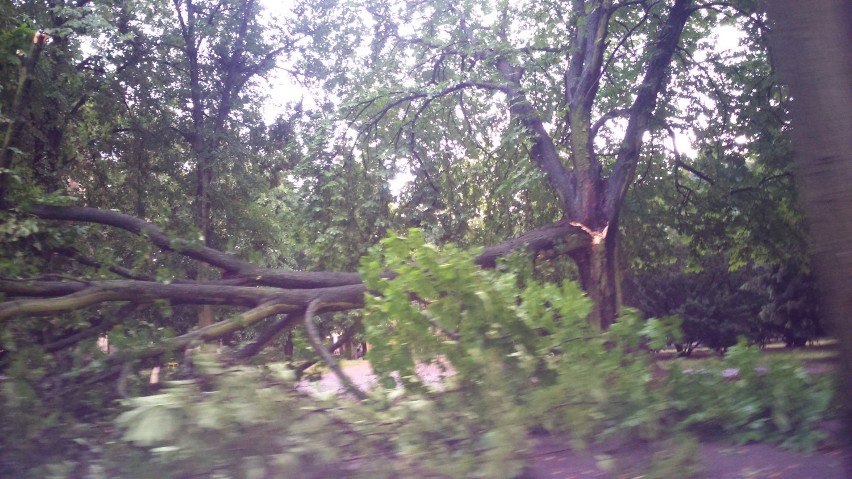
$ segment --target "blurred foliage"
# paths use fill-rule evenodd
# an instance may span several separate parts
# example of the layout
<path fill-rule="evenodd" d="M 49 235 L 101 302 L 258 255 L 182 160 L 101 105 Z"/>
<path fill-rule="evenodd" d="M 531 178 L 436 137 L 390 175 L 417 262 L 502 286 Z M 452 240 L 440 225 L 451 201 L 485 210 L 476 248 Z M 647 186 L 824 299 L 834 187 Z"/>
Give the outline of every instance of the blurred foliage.
<path fill-rule="evenodd" d="M 406 237 L 391 235 L 362 260 L 362 272 L 367 286 L 377 294 L 367 296 L 366 337 L 372 348 L 367 356 L 388 385 L 392 384 L 395 370 L 407 388 L 417 391 L 425 388 L 415 371 L 418 363 L 435 363 L 438 368 L 449 365 L 455 373 L 448 388 L 462 392 L 466 410 L 477 412 L 486 428 L 499 429 L 500 421 L 513 416 L 496 414 L 491 405 L 495 399 L 520 409 L 526 426 L 555 432 L 570 430 L 577 445 L 616 434 L 642 438 L 654 438 L 660 431 L 660 418 L 665 408 L 663 398 L 652 387 L 647 354 L 641 348 L 642 341 L 657 340 L 671 333 L 664 321 L 645 323 L 636 313 L 628 312 L 607 331 L 599 331 L 586 320 L 591 305 L 574 282 L 541 283 L 522 273 L 530 268 L 505 272 L 481 270 L 474 265 L 474 255 L 451 246 L 439 249 L 426 243 L 422 232 L 410 229 Z"/>
<path fill-rule="evenodd" d="M 834 390 L 831 375 L 814 375 L 792 362 L 761 355 L 759 349 L 748 345 L 746 338 L 741 338 L 736 346 L 732 347 L 721 363 L 696 369 L 682 369 L 674 362 L 668 384 L 668 397 L 677 427 L 720 436 L 739 444 L 750 442 L 774 442 L 788 448 L 810 451 L 826 436 L 817 426 L 830 412 Z"/>
<path fill-rule="evenodd" d="M 569 259 L 508 258 L 497 272 L 474 267 L 473 252 L 428 244 L 489 245 L 561 218 L 550 188 L 527 156 L 527 138 L 492 91 L 471 90 L 429 99 L 431 107 L 345 125 L 340 115 L 364 107 L 363 118 L 378 116 L 397 92 L 436 92 L 460 80 L 494 81 L 470 44 L 449 28 L 470 16 L 497 18 L 492 5 L 416 3 L 368 2 L 375 11 L 364 16 L 352 2 L 307 1 L 273 25 L 253 24 L 246 52 L 253 60 L 282 44 L 299 51 L 288 70 L 315 93 L 314 101 L 287 105 L 279 118 L 265 119 L 261 84 L 271 76 L 262 67 L 236 96 L 219 134 L 197 130 L 217 145 L 211 199 L 214 212 L 212 246 L 263 265 L 299 269 L 361 270 L 373 292 L 365 318 L 351 312 L 318 318 L 323 334 L 363 324 L 375 367 L 391 387 L 393 370 L 408 389 L 404 395 L 379 390 L 371 402 L 362 404 L 301 395 L 280 365 L 224 369 L 207 355 L 194 358 L 200 371 L 152 396 L 140 363 L 75 385 L 79 372 L 106 363 L 94 340 L 106 331 L 113 346 L 129 352 L 188 330 L 197 323 L 197 308 L 159 303 L 127 308 L 104 306 L 42 319 L 13 318 L 0 329 L 0 477 L 138 477 L 217 474 L 232 477 L 356 475 L 510 476 L 518 473 L 527 430 L 571 431 L 577 446 L 612 437 L 655 439 L 680 430 L 722 433 L 741 441 L 768 440 L 808 449 L 820 438 L 813 426 L 827 413 L 829 386 L 789 364 L 769 364 L 765 373 L 752 375 L 755 352 L 736 345 L 726 365 L 746 372 L 737 380 L 724 381 L 721 369 L 689 374 L 673 371 L 670 385 L 655 379 L 645 349 L 666 346 L 728 348 L 742 335 L 759 344 L 779 339 L 794 347 L 823 334 L 806 257 L 807 239 L 793 188 L 784 91 L 776 83 L 760 23 L 702 10 L 686 30 L 667 91 L 663 93 L 621 219 L 628 305 L 619 323 L 604 333 L 585 322 L 590 304 L 570 278 L 577 273 Z M 194 163 L 188 139 L 192 103 L 176 14 L 167 3 L 94 0 L 86 2 L 0 2 L 0 122 L 6 126 L 20 65 L 36 28 L 44 27 L 51 39 L 39 62 L 22 115 L 24 126 L 14 145 L 9 197 L 17 207 L 0 212 L 0 277 L 114 279 L 113 264 L 166 283 L 197 273 L 190 261 L 157 251 L 143 238 L 90 224 L 60 228 L 25 216 L 30 203 L 75 204 L 127 211 L 162 226 L 171 234 L 203 241 L 193 221 Z M 523 84 L 536 108 L 558 123 L 563 83 L 561 41 L 569 35 L 552 11 L 568 4 L 502 2 L 506 18 L 534 33 L 512 32 L 516 45 L 506 45 L 490 27 L 478 33 L 502 51 L 517 50 L 530 67 Z M 208 120 L 215 115 L 238 2 L 197 1 L 209 20 L 201 31 L 202 94 Z M 622 106 L 642 72 L 643 41 L 612 42 L 595 116 Z M 297 329 L 258 362 L 311 359 L 313 354 Z M 433 361 L 457 372 L 441 393 L 417 380 L 414 367 Z M 718 52 L 711 46 L 717 25 L 735 23 L 745 34 L 738 49 Z M 616 120 L 603 125 L 599 136 L 603 169 L 612 166 L 621 127 Z M 689 471 L 690 442 L 658 460 L 659 475 Z M 427 23 L 420 41 L 392 45 L 394 19 L 405 25 Z M 471 53 L 463 62 L 430 61 L 429 40 Z M 609 30 L 617 36 L 644 22 L 639 9 L 622 8 Z M 86 266 L 57 251 L 72 246 L 101 264 Z M 373 247 L 388 227 L 422 227 Z M 690 138 L 692 153 L 674 151 L 674 133 Z M 57 347 L 61 340 L 84 332 L 88 339 L 73 347 Z M 235 345 L 256 337 L 250 329 L 229 339 Z M 47 379 L 59 376 L 76 387 L 60 388 Z M 393 192 L 390 180 L 410 179 Z"/>
<path fill-rule="evenodd" d="M 646 477 L 650 479 L 663 479 L 676 478 L 689 479 L 701 477 L 705 473 L 701 464 L 700 442 L 695 436 L 685 433 L 677 433 L 659 443 L 657 448 L 653 453 L 651 469 Z"/>
<path fill-rule="evenodd" d="M 58 455 L 66 460 L 51 462 L 53 455 L 28 464 L 5 464 L 9 473 L 34 477 L 70 477 L 75 471 L 95 477 L 291 477 L 322 478 L 336 475 L 343 477 L 515 477 L 522 465 L 518 458 L 525 431 L 518 425 L 498 432 L 481 430 L 475 414 L 463 408 L 458 394 L 432 397 L 414 394 L 401 395 L 401 391 L 374 391 L 370 401 L 360 402 L 337 398 L 335 393 L 312 394 L 296 386 L 294 371 L 281 362 L 255 367 L 224 368 L 212 353 L 197 353 L 193 359 L 198 372 L 193 379 L 167 382 L 164 390 L 154 395 L 123 400 L 126 411 L 117 417 L 113 433 L 97 442 L 79 437 L 65 439 L 89 452 L 86 456 Z"/>
<path fill-rule="evenodd" d="M 482 270 L 474 264 L 475 253 L 449 246 L 438 248 L 426 242 L 423 232 L 411 229 L 406 236 L 390 235 L 362 259 L 362 272 L 370 289 L 363 319 L 370 358 L 383 383 L 363 402 L 297 387 L 295 372 L 285 363 L 233 367 L 221 365 L 215 353 L 196 350 L 192 357 L 193 371 L 185 380 L 167 382 L 162 392 L 121 401 L 123 411 L 112 427 L 98 421 L 115 414 L 103 389 L 91 388 L 93 414 L 69 414 L 56 403 L 42 405 L 32 389 L 44 371 L 35 367 L 39 352 L 16 370 L 19 374 L 3 383 L 3 451 L 1 465 L 5 474 L 34 477 L 68 477 L 83 470 L 93 477 L 285 477 L 297 474 L 301 477 L 396 477 L 412 475 L 434 477 L 516 477 L 522 473 L 529 431 L 570 432 L 575 448 L 612 439 L 661 441 L 651 469 L 660 475 L 672 470 L 695 471 L 689 441 L 672 448 L 665 440 L 683 432 L 718 433 L 737 442 L 768 441 L 799 449 L 811 449 L 824 435 L 815 427 L 830 411 L 832 385 L 828 377 L 816 377 L 787 361 L 768 361 L 742 339 L 719 365 L 689 371 L 673 364 L 668 376 L 656 375 L 648 350 L 680 338 L 678 316 L 647 320 L 630 310 L 607 331 L 599 331 L 586 320 L 591 305 L 574 282 L 542 283 L 534 279 L 528 258 L 511 257 L 496 270 Z M 417 377 L 417 365 L 429 363 L 454 374 L 438 383 Z"/>

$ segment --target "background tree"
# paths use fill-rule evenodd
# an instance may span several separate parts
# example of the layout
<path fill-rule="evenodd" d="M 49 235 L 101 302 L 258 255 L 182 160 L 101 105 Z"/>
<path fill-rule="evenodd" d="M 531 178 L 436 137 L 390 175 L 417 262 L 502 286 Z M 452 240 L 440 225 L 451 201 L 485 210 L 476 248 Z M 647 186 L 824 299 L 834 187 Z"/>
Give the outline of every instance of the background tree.
<path fill-rule="evenodd" d="M 688 104 L 682 122 L 705 125 L 697 130 L 689 152 L 671 150 L 673 130 L 651 137 L 648 154 L 643 160 L 638 179 L 627 196 L 624 213 L 626 273 L 625 301 L 652 316 L 683 315 L 687 344 L 702 342 L 721 348 L 734 345 L 739 334 L 761 344 L 780 339 L 799 345 L 822 334 L 806 255 L 809 239 L 799 209 L 793 181 L 793 155 L 789 140 L 788 97 L 774 69 L 767 48 L 766 29 L 759 19 L 733 19 L 741 30 L 751 33 L 740 38 L 737 46 L 696 52 L 698 74 L 678 78 L 678 86 L 686 91 Z"/>
<path fill-rule="evenodd" d="M 799 227 L 789 190 L 789 148 L 785 141 L 785 98 L 768 66 L 762 16 L 750 1 L 725 5 L 684 0 L 656 2 L 486 3 L 303 2 L 271 28 L 263 25 L 253 2 L 174 1 L 170 2 L 16 2 L 6 9 L 0 52 L 19 64 L 1 72 L 3 112 L 11 112 L 4 147 L 0 272 L 0 362 L 4 398 L 13 398 L 0 424 L 50 451 L 63 423 L 41 411 L 58 411 L 82 425 L 111 406 L 115 397 L 151 390 L 136 371 L 182 355 L 184 349 L 248 330 L 222 357 L 232 363 L 246 362 L 285 333 L 299 373 L 313 361 L 292 349 L 307 346 L 339 373 L 329 352 L 347 341 L 324 345 L 323 334 L 333 329 L 356 335 L 358 314 L 332 316 L 364 307 L 367 290 L 357 269 L 365 251 L 391 228 L 419 226 L 427 232 L 411 247 L 400 237 L 384 243 L 398 249 L 362 263 L 374 284 L 401 287 L 388 302 L 387 326 L 394 330 L 394 308 L 408 308 L 411 321 L 433 332 L 430 303 L 459 323 L 422 339 L 471 360 L 477 345 L 491 344 L 494 360 L 527 373 L 517 374 L 544 422 L 569 394 L 588 408 L 566 413 L 586 428 L 599 411 L 610 423 L 657 428 L 660 413 L 638 345 L 645 329 L 655 336 L 659 323 L 630 314 L 612 327 L 621 302 L 621 272 L 630 266 L 640 286 L 662 270 L 684 300 L 669 306 L 647 291 L 640 295 L 649 314 L 682 314 L 697 338 L 741 307 L 741 318 L 712 345 L 724 349 L 761 309 L 760 300 L 797 282 L 780 273 L 797 259 L 804 237 L 778 232 Z M 261 111 L 260 85 L 277 56 L 293 52 L 290 74 L 318 92 L 268 124 Z M 492 274 L 499 258 L 522 248 L 536 257 L 528 279 Z M 727 22 L 746 32 L 741 55 L 725 56 L 711 46 L 714 29 Z M 546 282 L 573 276 L 581 280 L 593 302 L 592 324 L 586 324 L 582 296 Z M 507 324 L 494 326 L 487 294 L 472 287 L 496 282 Z M 520 437 L 489 405 L 477 411 L 486 428 L 500 424 L 505 437 Z M 38 60 L 26 51 L 35 27 L 43 24 L 51 37 Z M 781 294 L 764 311 L 774 321 L 799 296 Z M 425 241 L 494 246 L 469 254 L 427 245 Z M 470 282 L 440 264 L 447 251 L 456 252 Z M 408 278 L 392 284 L 385 262 L 395 254 Z M 388 341 L 409 368 L 416 343 Z M 813 424 L 826 405 L 802 392 L 800 403 L 815 405 L 804 424 Z M 587 370 L 613 371 L 629 389 L 607 388 L 610 374 L 590 379 Z M 554 389 L 545 390 L 526 380 L 539 371 Z M 106 355 L 93 340 L 106 333 L 114 348 Z M 517 290 L 526 290 L 529 313 L 519 314 Z M 497 369 L 480 360 L 470 374 L 493 374 Z M 595 363 L 573 362 L 565 344 L 583 343 L 569 352 Z M 485 404 L 494 391 L 485 386 L 474 403 Z M 679 151 L 683 136 L 691 139 L 696 152 Z M 622 352 L 637 360 L 626 375 Z M 551 334 L 571 316 L 573 329 Z M 795 378 L 797 391 L 807 391 L 808 381 Z M 564 311 L 554 314 L 555 297 L 564 301 Z M 411 176 L 399 193 L 391 184 Z M 575 379 L 588 379 L 588 389 L 577 388 Z M 201 314 L 197 310 L 214 306 L 217 315 Z M 449 284 L 459 295 L 442 294 Z M 452 337 L 465 332 L 461 347 Z M 769 425 L 766 417 L 745 419 Z M 748 282 L 760 291 L 742 291 Z"/>
<path fill-rule="evenodd" d="M 254 2 L 192 5 L 193 15 L 201 15 L 205 29 L 195 30 L 194 57 L 189 60 L 176 17 L 187 5 L 84 2 L 75 6 L 30 4 L 10 8 L 10 23 L 50 25 L 47 49 L 39 60 L 19 116 L 18 131 L 6 153 L 15 153 L 8 198 L 14 206 L 4 212 L 4 276 L 8 278 L 37 277 L 47 271 L 93 280 L 115 277 L 164 282 L 197 275 L 198 263 L 160 253 L 145 239 L 129 237 L 115 231 L 84 228 L 75 230 L 42 229 L 20 216 L 21 208 L 38 201 L 74 198 L 85 206 L 115 208 L 168 225 L 170 230 L 193 239 L 191 245 L 213 241 L 221 248 L 258 261 L 262 257 L 272 265 L 294 260 L 294 249 L 279 221 L 287 216 L 287 209 L 266 207 L 277 201 L 271 191 L 272 174 L 286 158 L 273 126 L 267 129 L 260 116 L 260 75 L 267 74 L 289 43 L 279 41 L 279 29 L 264 29 Z M 54 339 L 77 338 L 54 346 L 62 355 L 77 342 L 115 328 L 110 335 L 113 345 L 123 349 L 190 328 L 193 308 L 175 302 L 174 310 L 149 303 L 132 308 L 99 308 L 47 328 L 44 323 L 19 322 L 22 329 L 13 334 L 15 344 L 51 344 Z M 205 147 L 216 146 L 208 153 L 210 183 L 203 187 L 207 203 L 216 207 L 217 216 L 207 215 L 214 236 L 204 240 L 190 205 L 197 204 L 197 164 L 188 137 L 203 135 Z M 116 326 L 131 309 L 142 319 L 135 327 Z M 3 93 L 16 91 L 16 77 L 10 74 Z M 243 27 L 241 39 L 232 44 L 231 31 Z M 203 102 L 192 103 L 193 90 Z M 197 69 L 192 76 L 190 62 Z"/>
<path fill-rule="evenodd" d="M 122 4 L 106 6 L 124 40 L 102 50 L 104 86 L 83 103 L 98 129 L 82 152 L 89 157 L 74 174 L 88 205 L 122 204 L 177 233 L 194 232 L 188 241 L 174 239 L 159 226 L 110 211 L 38 205 L 28 211 L 44 219 L 87 222 L 119 228 L 141 236 L 129 242 L 121 231 L 99 233 L 109 248 L 89 243 L 85 261 L 140 283 L 41 284 L 31 289 L 13 280 L 3 285 L 14 296 L 68 296 L 58 301 L 21 299 L 3 304 L 0 316 L 46 315 L 130 297 L 130 289 L 148 290 L 138 301 L 169 300 L 173 305 L 224 304 L 252 309 L 181 338 L 178 344 L 219 337 L 282 312 L 297 313 L 318 300 L 318 312 L 361 307 L 361 280 L 355 273 L 312 273 L 271 269 L 244 261 L 263 248 L 269 265 L 355 269 L 356 259 L 387 225 L 420 223 L 438 240 L 453 239 L 467 245 L 499 238 L 495 231 L 520 236 L 485 250 L 478 263 L 493 266 L 496 257 L 518 247 L 566 252 L 576 261 L 578 276 L 598 306 L 595 323 L 607 327 L 620 303 L 619 272 L 625 265 L 617 238 L 625 196 L 640 160 L 649 164 L 649 186 L 674 174 L 674 189 L 648 190 L 664 204 L 691 191 L 705 192 L 684 203 L 689 211 L 703 211 L 732 237 L 752 230 L 736 206 L 727 209 L 728 219 L 712 215 L 715 204 L 751 188 L 772 192 L 774 170 L 761 171 L 774 132 L 756 146 L 740 147 L 737 138 L 758 135 L 749 113 L 781 104 L 770 77 L 748 75 L 763 65 L 760 17 L 733 9 L 722 12 L 754 28 L 744 57 L 697 62 L 713 52 L 702 41 L 721 15 L 713 7 L 678 0 L 670 4 L 588 2 L 585 6 L 427 5 L 364 4 L 368 17 L 356 6 L 298 4 L 290 34 L 301 55 L 293 69 L 306 85 L 324 85 L 328 95 L 320 110 L 263 127 L 248 88 L 284 47 L 265 51 L 258 26 L 250 20 L 253 3 L 216 4 L 176 3 L 133 10 Z M 681 130 L 701 135 L 702 152 L 694 162 L 674 151 L 673 161 L 664 142 Z M 386 180 L 403 168 L 415 177 L 395 206 Z M 263 233 L 282 233 L 274 218 L 293 218 L 303 232 L 270 238 Z M 711 236 L 697 220 L 688 233 L 700 250 Z M 221 271 L 223 278 L 194 276 L 200 263 Z M 694 97 L 709 84 L 718 86 L 704 107 Z M 712 106 L 737 109 L 711 121 Z M 205 205 L 214 199 L 221 212 L 215 219 Z M 330 116 L 340 99 L 346 119 Z M 315 133 L 311 141 L 293 141 L 294 134 Z M 113 185 L 131 186 L 132 195 L 117 193 Z M 765 92 L 762 103 L 749 104 L 754 92 Z M 286 330 L 299 315 L 275 323 Z"/>
<path fill-rule="evenodd" d="M 769 255 L 750 241 L 729 241 L 758 230 L 740 210 L 753 204 L 763 208 L 784 192 L 782 151 L 770 151 L 783 131 L 776 119 L 765 138 L 750 114 L 783 105 L 772 79 L 751 75 L 765 65 L 759 14 L 682 1 L 528 6 L 363 4 L 368 16 L 356 5 L 300 4 L 281 30 L 300 55 L 292 69 L 303 83 L 325 88 L 323 103 L 307 112 L 302 107 L 268 127 L 260 123 L 257 99 L 249 88 L 281 50 L 268 48 L 251 16 L 253 2 L 152 4 L 136 10 L 124 4 L 90 3 L 76 9 L 20 8 L 20 16 L 33 19 L 62 11 L 88 20 L 55 30 L 73 40 L 68 61 L 103 65 L 92 71 L 73 67 L 75 84 L 94 85 L 73 97 L 80 119 L 64 136 L 69 166 L 52 177 L 62 195 L 46 196 L 25 180 L 8 193 L 15 206 L 8 210 L 5 277 L 0 286 L 9 299 L 0 306 L 0 320 L 12 324 L 7 355 L 24 343 L 37 355 L 47 350 L 74 357 L 71 347 L 108 329 L 124 352 L 106 360 L 108 374 L 117 375 L 126 360 L 154 361 L 199 341 L 215 340 L 255 325 L 262 329 L 257 341 L 235 356 L 244 361 L 277 336 L 318 315 L 363 307 L 365 287 L 355 270 L 357 259 L 389 226 L 423 225 L 435 241 L 455 240 L 466 246 L 518 235 L 484 250 L 477 258 L 479 266 L 493 267 L 498 257 L 519 248 L 569 254 L 596 307 L 594 324 L 606 328 L 620 303 L 619 272 L 626 264 L 616 236 L 623 223 L 636 239 L 666 237 L 653 262 L 666 262 L 679 238 L 691 238 L 698 253 L 715 248 L 718 240 L 745 259 Z M 743 58 L 705 60 L 714 51 L 703 41 L 721 15 L 739 18 L 753 29 Z M 640 205 L 683 208 L 679 231 L 653 215 L 621 218 L 624 203 Z M 697 135 L 701 149 L 693 161 L 667 142 L 680 131 Z M 192 330 L 192 306 L 222 305 L 220 321 Z M 414 176 L 396 203 L 387 180 L 402 170 Z M 82 44 L 116 31 L 119 39 L 86 56 Z M 86 225 L 76 229 L 45 228 L 32 217 Z M 634 201 L 625 195 L 640 161 L 645 165 Z M 541 268 L 558 277 L 573 271 L 562 262 Z M 736 203 L 751 188 L 762 201 Z M 131 312 L 147 319 L 130 327 L 124 320 Z M 41 274 L 46 271 L 83 279 L 70 282 Z M 14 165 L 26 179 L 35 174 L 21 161 Z M 70 368 L 64 363 L 51 369 L 61 379 Z M 781 207 L 778 224 L 796 220 Z M 720 216 L 714 209 L 727 201 L 735 203 Z M 72 195 L 84 206 L 60 206 Z M 23 141 L 20 155 L 39 151 Z M 340 272 L 299 271 L 314 267 L 344 270 Z M 103 209 L 115 205 L 140 217 Z M 696 94 L 716 84 L 712 97 Z M 275 222 L 289 219 L 299 232 Z M 221 273 L 198 277 L 204 267 Z M 33 121 L 30 136 L 41 138 Z M 751 105 L 755 91 L 766 94 Z M 336 103 L 346 116 L 334 116 Z"/>
<path fill-rule="evenodd" d="M 697 100 L 687 100 L 719 76 L 737 83 L 736 75 L 726 71 L 701 72 L 702 63 L 692 57 L 713 50 L 700 41 L 720 16 L 730 15 L 760 25 L 757 15 L 749 16 L 750 5 L 717 13 L 714 6 L 691 2 L 577 2 L 561 5 L 546 3 L 524 4 L 436 3 L 405 5 L 390 2 L 372 2 L 366 5 L 363 65 L 333 57 L 322 74 L 340 67 L 327 83 L 347 99 L 346 110 L 359 134 L 361 154 L 391 168 L 405 168 L 415 178 L 406 192 L 403 215 L 435 229 L 437 239 L 453 239 L 462 243 L 486 238 L 495 231 L 517 234 L 558 221 L 575 227 L 562 239 L 576 262 L 580 280 L 596 304 L 595 322 L 604 327 L 612 323 L 620 303 L 620 267 L 618 239 L 622 207 L 641 158 L 649 156 L 648 141 L 695 129 L 690 121 L 705 117 Z M 324 6 L 315 6 L 313 15 L 352 25 L 360 19 L 348 9 Z M 324 45 L 341 37 L 327 36 L 315 42 Z M 678 168 L 689 168 L 688 162 L 679 157 Z M 732 148 L 720 142 L 719 149 Z"/>

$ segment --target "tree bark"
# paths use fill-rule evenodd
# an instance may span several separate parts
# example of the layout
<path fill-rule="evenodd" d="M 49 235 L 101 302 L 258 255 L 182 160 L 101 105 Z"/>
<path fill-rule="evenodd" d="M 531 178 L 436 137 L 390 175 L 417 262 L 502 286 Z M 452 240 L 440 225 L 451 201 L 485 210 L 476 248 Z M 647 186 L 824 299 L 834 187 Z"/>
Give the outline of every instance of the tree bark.
<path fill-rule="evenodd" d="M 793 99 L 791 104 L 793 143 L 797 156 L 799 185 L 813 240 L 812 258 L 824 307 L 834 335 L 838 338 L 841 358 L 839 396 L 843 400 L 846 443 L 852 449 L 852 316 L 852 112 L 852 4 L 847 0 L 825 0 L 804 2 L 797 0 L 777 0 L 768 3 L 770 18 L 778 32 L 773 37 L 780 72 L 789 85 Z"/>
<path fill-rule="evenodd" d="M 574 224 L 584 227 L 593 239 L 586 252 L 577 255 L 579 269 L 584 288 L 594 303 L 591 321 L 605 330 L 615 321 L 621 309 L 621 275 L 619 258 L 619 217 L 626 193 L 633 182 L 643 143 L 643 135 L 649 130 L 659 95 L 668 80 L 668 70 L 686 24 L 694 10 L 691 0 L 676 0 L 669 9 L 666 18 L 654 38 L 648 40 L 649 61 L 635 99 L 628 112 L 627 125 L 612 173 L 606 178 L 601 178 L 601 166 L 595 158 L 593 134 L 598 130 L 591 125 L 591 109 L 597 89 L 588 85 L 589 77 L 582 75 L 573 80 L 584 88 L 569 88 L 569 91 L 587 92 L 588 97 L 569 96 L 572 102 L 568 117 L 572 139 L 572 157 L 575 162 L 574 174 L 577 182 L 577 211 Z M 590 71 L 595 81 L 599 82 L 599 71 L 603 48 L 602 36 L 606 31 L 605 26 L 599 26 L 587 33 L 586 42 L 594 42 L 599 51 L 589 46 L 585 55 L 591 63 Z M 589 18 L 598 22 L 608 22 L 605 8 L 600 7 L 601 19 L 595 13 Z"/>

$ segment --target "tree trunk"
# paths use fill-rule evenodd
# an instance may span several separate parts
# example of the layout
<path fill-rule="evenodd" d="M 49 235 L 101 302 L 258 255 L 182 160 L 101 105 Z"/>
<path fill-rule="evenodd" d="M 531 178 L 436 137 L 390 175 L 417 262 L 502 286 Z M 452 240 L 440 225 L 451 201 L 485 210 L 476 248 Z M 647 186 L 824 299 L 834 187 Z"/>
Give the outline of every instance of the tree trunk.
<path fill-rule="evenodd" d="M 294 345 L 293 338 L 292 329 L 288 331 L 284 346 L 284 355 L 287 361 L 293 361 L 294 349 Z"/>
<path fill-rule="evenodd" d="M 577 251 L 573 256 L 578 268 L 581 286 L 588 295 L 594 305 L 590 318 L 590 322 L 603 330 L 609 328 L 614 322 L 620 311 L 621 306 L 620 279 L 621 279 L 618 254 L 618 240 L 615 228 L 607 228 L 602 232 L 592 232 L 592 241 L 589 246 Z"/>
<path fill-rule="evenodd" d="M 822 302 L 833 333 L 838 338 L 841 358 L 839 396 L 843 402 L 847 446 L 852 447 L 852 354 L 852 135 L 852 89 L 849 84 L 852 77 L 852 4 L 847 0 L 827 0 L 808 2 L 797 0 L 779 0 L 768 3 L 770 17 L 778 31 L 774 38 L 780 73 L 789 85 L 793 99 L 791 104 L 793 143 L 797 153 L 799 185 L 813 241 L 813 265 L 819 283 Z"/>

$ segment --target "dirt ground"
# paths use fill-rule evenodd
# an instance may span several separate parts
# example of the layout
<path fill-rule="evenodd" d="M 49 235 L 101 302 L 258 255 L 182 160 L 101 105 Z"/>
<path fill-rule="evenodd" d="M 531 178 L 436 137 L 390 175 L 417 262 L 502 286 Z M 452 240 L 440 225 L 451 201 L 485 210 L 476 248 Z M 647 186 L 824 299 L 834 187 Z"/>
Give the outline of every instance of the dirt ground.
<path fill-rule="evenodd" d="M 852 479 L 851 459 L 838 450 L 820 451 L 810 454 L 800 454 L 764 444 L 755 444 L 739 446 L 713 442 L 702 442 L 699 446 L 700 462 L 698 466 L 699 477 L 712 479 Z M 578 452 L 568 446 L 566 438 L 548 436 L 535 438 L 535 446 L 529 460 L 529 466 L 523 477 L 531 479 L 588 479 L 592 478 L 635 479 L 646 478 L 649 460 L 652 454 L 648 447 L 638 446 L 611 451 L 597 450 Z M 607 454 L 612 457 L 614 463 L 609 470 L 603 470 L 599 459 L 601 454 Z"/>
<path fill-rule="evenodd" d="M 702 442 L 698 448 L 700 477 L 708 479 L 852 479 L 852 457 L 836 449 L 825 449 L 809 454 L 796 453 L 765 444 L 754 444 L 739 446 L 715 442 Z M 635 479 L 648 478 L 647 471 L 653 453 L 648 446 L 632 444 L 615 448 L 599 448 L 580 452 L 570 446 L 570 439 L 566 436 L 532 436 L 532 446 L 528 454 L 528 466 L 522 477 L 533 479 L 589 479 L 593 478 L 616 479 Z M 360 389 L 368 390 L 378 382 L 367 361 L 345 361 L 344 371 Z M 312 382 L 304 381 L 298 387 L 303 390 L 319 393 L 335 391 L 346 394 L 335 375 L 326 373 L 319 381 Z M 420 365 L 417 372 L 427 383 L 439 382 L 442 375 L 446 374 L 437 366 Z"/>

